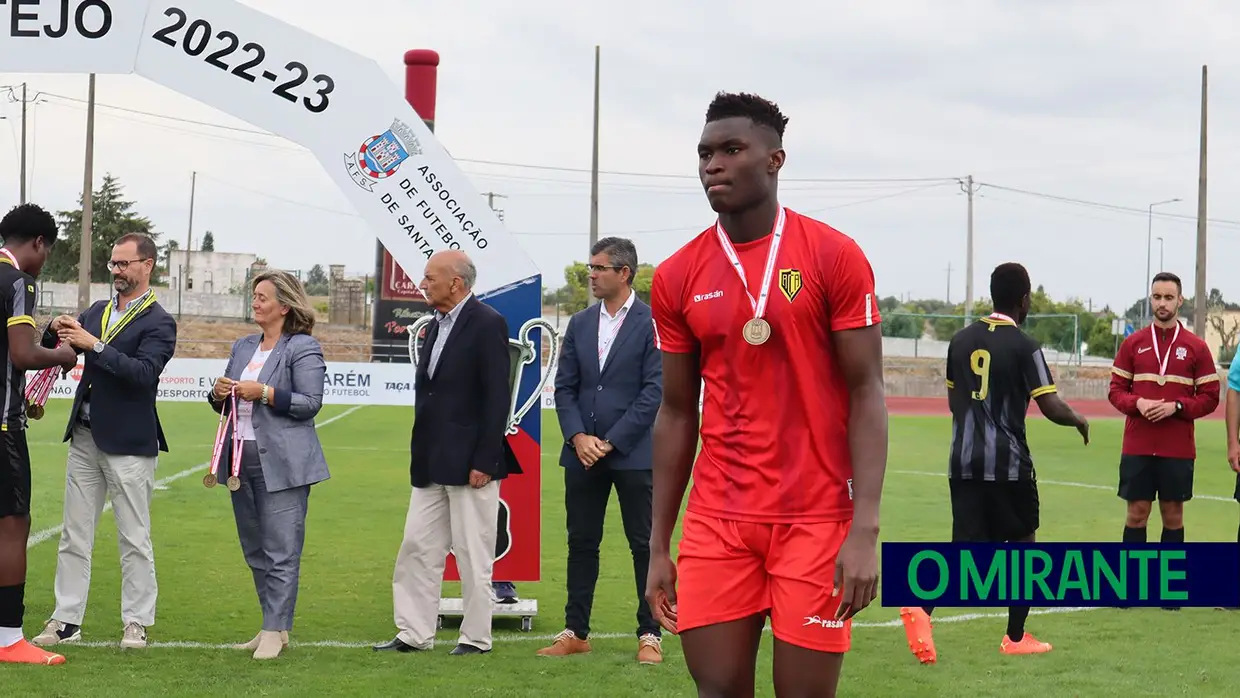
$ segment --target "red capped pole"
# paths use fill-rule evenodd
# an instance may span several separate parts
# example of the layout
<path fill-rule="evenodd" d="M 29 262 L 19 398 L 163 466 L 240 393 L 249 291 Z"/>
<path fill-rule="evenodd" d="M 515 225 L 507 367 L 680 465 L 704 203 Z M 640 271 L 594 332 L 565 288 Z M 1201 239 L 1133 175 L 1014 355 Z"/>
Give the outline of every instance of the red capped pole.
<path fill-rule="evenodd" d="M 425 49 L 414 49 L 406 52 L 403 59 L 406 67 L 405 88 L 405 96 L 407 101 L 424 121 L 429 129 L 433 132 L 434 126 L 437 90 L 437 71 L 441 57 L 436 51 Z"/>
<path fill-rule="evenodd" d="M 426 313 L 428 309 L 420 293 L 416 289 L 416 280 L 408 275 L 407 270 L 401 269 L 380 242 L 376 241 L 375 271 L 376 289 L 372 306 L 372 360 L 404 361 L 407 356 L 407 340 L 404 329 L 414 318 Z M 436 51 L 425 49 L 413 49 L 403 54 L 406 69 L 405 96 L 407 102 L 423 120 L 427 127 L 433 132 L 437 89 L 437 73 L 440 57 Z M 420 274 L 421 270 L 416 268 L 412 273 Z"/>

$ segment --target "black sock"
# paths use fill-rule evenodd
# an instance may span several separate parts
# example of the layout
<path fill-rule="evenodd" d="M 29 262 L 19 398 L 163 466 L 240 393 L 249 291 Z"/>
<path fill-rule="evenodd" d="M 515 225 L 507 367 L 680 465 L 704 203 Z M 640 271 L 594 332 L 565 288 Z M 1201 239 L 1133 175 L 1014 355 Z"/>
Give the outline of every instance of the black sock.
<path fill-rule="evenodd" d="M 1170 529 L 1164 527 L 1161 533 L 1161 543 L 1183 543 L 1185 539 L 1185 533 L 1183 527 L 1176 529 Z"/>
<path fill-rule="evenodd" d="M 24 584 L 0 587 L 0 627 L 11 628 L 23 628 L 24 612 Z"/>
<path fill-rule="evenodd" d="M 1147 531 L 1146 527 L 1129 527 L 1125 526 L 1122 543 L 1147 543 Z"/>
<path fill-rule="evenodd" d="M 1023 638 L 1025 633 L 1024 629 L 1027 618 L 1030 612 L 1030 607 L 1011 607 L 1009 610 L 1009 616 L 1007 632 L 1008 638 L 1015 642 L 1020 642 Z"/>
<path fill-rule="evenodd" d="M 931 606 L 929 607 L 923 607 L 923 611 L 928 615 L 932 615 L 933 612 L 935 607 Z"/>

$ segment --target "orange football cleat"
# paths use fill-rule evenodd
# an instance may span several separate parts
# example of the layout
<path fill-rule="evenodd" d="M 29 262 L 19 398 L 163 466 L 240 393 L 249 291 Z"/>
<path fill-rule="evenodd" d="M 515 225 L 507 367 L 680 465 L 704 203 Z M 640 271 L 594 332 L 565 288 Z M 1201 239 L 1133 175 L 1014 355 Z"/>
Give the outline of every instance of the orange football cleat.
<path fill-rule="evenodd" d="M 1001 653 L 1011 655 L 1021 655 L 1045 653 L 1051 651 L 1052 645 L 1038 640 L 1027 631 L 1019 642 L 1014 642 L 1005 633 L 1000 649 Z"/>
<path fill-rule="evenodd" d="M 45 651 L 31 644 L 27 640 L 23 639 L 13 645 L 6 648 L 0 648 L 0 663 L 32 664 L 43 665 L 59 665 L 65 663 L 65 658 L 61 655 Z"/>
<path fill-rule="evenodd" d="M 905 630 L 910 650 L 917 659 L 923 664 L 934 664 L 937 660 L 937 654 L 933 639 L 930 616 L 921 608 L 906 607 L 901 609 L 900 614 Z"/>

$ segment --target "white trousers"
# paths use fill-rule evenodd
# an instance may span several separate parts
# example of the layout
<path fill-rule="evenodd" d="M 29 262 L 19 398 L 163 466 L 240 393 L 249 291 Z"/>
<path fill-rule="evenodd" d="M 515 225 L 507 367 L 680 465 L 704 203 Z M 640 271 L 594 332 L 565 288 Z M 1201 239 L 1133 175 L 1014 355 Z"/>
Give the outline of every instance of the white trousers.
<path fill-rule="evenodd" d="M 67 461 L 62 534 L 60 539 L 55 580 L 56 609 L 53 618 L 68 624 L 81 625 L 85 614 L 90 584 L 92 554 L 96 530 L 106 499 L 111 499 L 117 531 L 122 576 L 121 599 L 122 625 L 135 622 L 147 627 L 154 626 L 157 590 L 153 550 L 150 533 L 150 506 L 158 457 L 108 455 L 97 448 L 90 430 L 76 424 L 73 432 Z"/>
<path fill-rule="evenodd" d="M 492 645 L 491 625 L 494 597 L 491 583 L 494 560 L 499 499 L 499 482 L 492 481 L 483 487 L 433 485 L 425 488 L 412 488 L 402 544 L 398 553 L 393 578 L 394 618 L 399 640 L 414 647 L 429 648 L 433 646 L 447 554 L 453 553 L 460 573 L 464 610 L 458 642 L 489 650 Z"/>

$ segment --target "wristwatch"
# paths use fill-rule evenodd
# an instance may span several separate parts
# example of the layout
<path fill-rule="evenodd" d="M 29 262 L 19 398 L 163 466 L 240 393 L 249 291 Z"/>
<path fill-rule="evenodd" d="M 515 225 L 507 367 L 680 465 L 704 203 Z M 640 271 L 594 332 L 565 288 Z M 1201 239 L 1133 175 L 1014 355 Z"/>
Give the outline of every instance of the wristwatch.
<path fill-rule="evenodd" d="M 104 343 L 101 341 L 96 341 L 92 348 L 95 353 L 101 354 L 104 349 Z"/>
<path fill-rule="evenodd" d="M 1181 401 L 1177 400 L 1176 400 L 1174 404 L 1175 404 L 1175 408 L 1177 413 L 1183 410 L 1183 406 Z"/>

